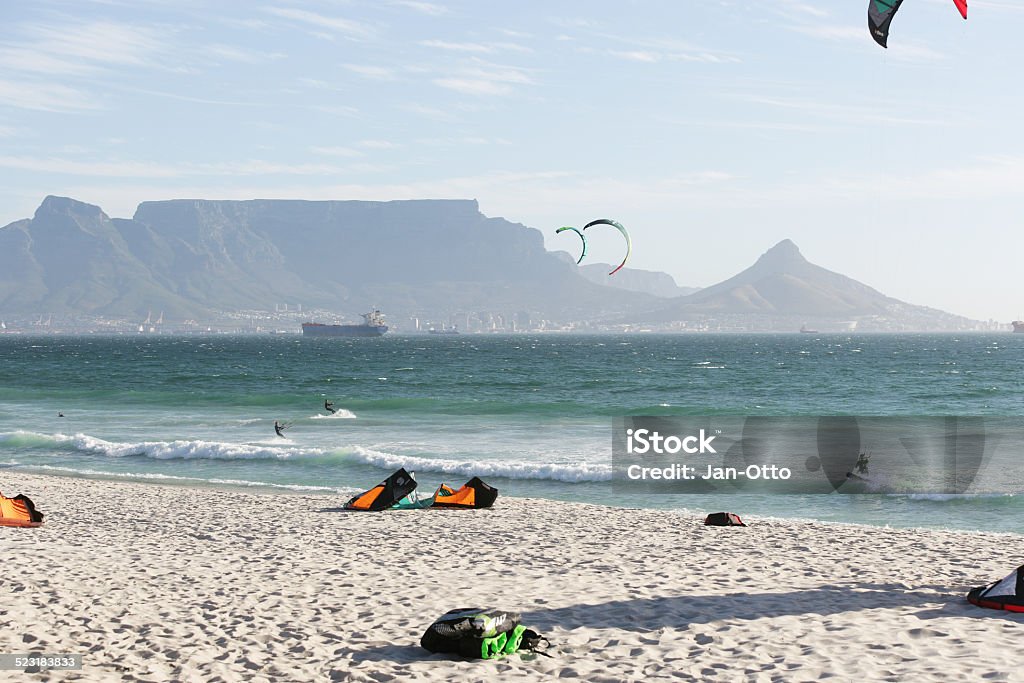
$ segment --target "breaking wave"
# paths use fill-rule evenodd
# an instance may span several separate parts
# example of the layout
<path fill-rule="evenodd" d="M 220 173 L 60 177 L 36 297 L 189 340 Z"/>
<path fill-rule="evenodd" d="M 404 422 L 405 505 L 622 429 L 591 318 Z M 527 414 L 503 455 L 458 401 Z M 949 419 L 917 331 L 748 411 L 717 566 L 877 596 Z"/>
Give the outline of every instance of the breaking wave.
<path fill-rule="evenodd" d="M 354 457 L 361 462 L 385 469 L 394 469 L 403 467 L 409 470 L 436 472 L 469 476 L 498 477 L 513 479 L 546 480 L 572 483 L 590 481 L 611 481 L 613 471 L 611 465 L 586 463 L 566 464 L 534 463 L 523 463 L 496 461 L 465 461 L 398 455 L 356 446 L 353 450 Z"/>

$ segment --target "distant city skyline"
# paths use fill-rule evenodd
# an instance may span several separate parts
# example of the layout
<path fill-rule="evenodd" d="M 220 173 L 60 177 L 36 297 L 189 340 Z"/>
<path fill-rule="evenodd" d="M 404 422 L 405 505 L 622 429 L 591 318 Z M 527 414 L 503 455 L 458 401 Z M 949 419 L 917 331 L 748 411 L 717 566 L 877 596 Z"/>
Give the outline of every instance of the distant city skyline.
<path fill-rule="evenodd" d="M 30 216 L 46 194 L 63 195 L 98 205 L 113 217 L 130 217 L 140 201 L 177 198 L 413 199 L 462 198 L 479 200 L 481 212 L 540 229 L 549 249 L 576 253 L 577 245 L 554 229 L 608 216 L 627 224 L 634 239 L 630 267 L 669 272 L 680 285 L 705 287 L 731 276 L 783 238 L 794 239 L 808 259 L 900 299 L 979 319 L 1010 321 L 1024 314 L 1020 264 L 1024 241 L 1017 223 L 1024 207 L 1024 141 L 1019 124 L 1024 2 L 972 0 L 966 23 L 949 0 L 910 0 L 893 22 L 887 51 L 875 45 L 866 28 L 866 2 L 662 2 L 514 3 L 386 1 L 233 3 L 222 7 L 189 1 L 43 0 L 0 8 L 0 226 Z M 613 231 L 593 236 L 587 261 L 619 262 L 621 244 Z"/>

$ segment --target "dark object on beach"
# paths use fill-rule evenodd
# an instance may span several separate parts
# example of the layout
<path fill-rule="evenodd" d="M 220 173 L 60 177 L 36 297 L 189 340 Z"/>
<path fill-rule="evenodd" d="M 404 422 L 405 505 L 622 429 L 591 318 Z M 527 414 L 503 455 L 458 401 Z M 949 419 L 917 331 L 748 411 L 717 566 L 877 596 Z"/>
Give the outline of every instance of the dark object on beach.
<path fill-rule="evenodd" d="M 728 512 L 718 512 L 709 514 L 705 519 L 704 524 L 710 526 L 746 526 L 738 515 Z"/>
<path fill-rule="evenodd" d="M 439 618 L 424 632 L 420 642 L 421 646 L 433 653 L 449 653 L 471 658 L 492 659 L 520 651 L 528 651 L 549 656 L 540 649 L 541 642 L 548 643 L 544 636 L 521 625 L 519 613 L 473 608 L 463 608 L 450 611 Z"/>
<path fill-rule="evenodd" d="M 373 511 L 380 511 L 391 507 L 416 489 L 417 483 L 411 474 L 403 468 L 394 473 L 381 483 L 369 490 L 352 497 L 343 507 L 350 510 Z"/>
<path fill-rule="evenodd" d="M 0 494 L 0 526 L 29 527 L 39 527 L 43 522 L 44 514 L 36 510 L 32 501 L 26 495 L 19 495 L 9 499 Z"/>
<path fill-rule="evenodd" d="M 443 483 L 435 496 L 432 507 L 471 509 L 490 508 L 498 496 L 498 490 L 482 481 L 479 477 L 474 477 L 456 491 L 447 486 Z"/>
<path fill-rule="evenodd" d="M 967 600 L 976 606 L 1024 613 L 1024 564 L 1003 579 L 971 590 L 968 594 Z"/>

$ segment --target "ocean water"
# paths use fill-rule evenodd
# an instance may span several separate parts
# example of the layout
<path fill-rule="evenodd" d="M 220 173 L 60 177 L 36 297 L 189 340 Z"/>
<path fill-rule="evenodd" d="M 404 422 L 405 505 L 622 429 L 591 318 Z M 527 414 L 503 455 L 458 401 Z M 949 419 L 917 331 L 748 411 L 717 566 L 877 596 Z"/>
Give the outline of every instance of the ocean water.
<path fill-rule="evenodd" d="M 765 495 L 640 495 L 619 491 L 612 481 L 612 420 L 623 415 L 792 416 L 1024 416 L 1024 335 L 979 333 L 956 335 L 862 335 L 850 334 L 387 336 L 377 339 L 307 339 L 300 336 L 113 337 L 0 335 L 0 490 L 9 493 L 4 473 L 14 470 L 70 476 L 325 493 L 339 500 L 375 484 L 400 465 L 415 471 L 423 489 L 433 490 L 441 481 L 457 486 L 477 474 L 507 495 L 692 511 L 731 510 L 743 514 L 886 525 L 1024 532 L 1024 495 Z M 1000 464 L 1010 482 L 1024 481 L 1024 445 L 1003 443 Z M 281 439 L 272 429 L 275 419 L 292 425 Z M 323 400 L 331 399 L 340 412 L 327 416 Z"/>

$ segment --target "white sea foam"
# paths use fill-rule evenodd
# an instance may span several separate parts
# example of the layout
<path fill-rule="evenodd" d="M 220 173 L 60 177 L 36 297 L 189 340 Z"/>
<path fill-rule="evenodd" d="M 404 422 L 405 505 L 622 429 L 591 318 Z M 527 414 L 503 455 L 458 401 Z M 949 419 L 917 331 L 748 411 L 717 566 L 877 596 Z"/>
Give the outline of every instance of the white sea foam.
<path fill-rule="evenodd" d="M 346 409 L 338 408 L 335 413 L 329 414 L 317 414 L 313 415 L 308 419 L 355 419 L 357 418 L 356 414 Z"/>
<path fill-rule="evenodd" d="M 324 449 L 308 448 L 280 447 L 263 444 L 245 444 L 198 440 L 153 441 L 116 443 L 80 433 L 72 436 L 56 435 L 54 439 L 56 443 L 70 445 L 80 451 L 112 457 L 143 456 L 164 460 L 181 459 L 220 459 L 227 460 L 250 459 L 283 459 L 323 456 L 327 453 Z"/>
<path fill-rule="evenodd" d="M 580 463 L 569 464 L 531 463 L 478 460 L 463 461 L 398 455 L 356 446 L 351 457 L 361 462 L 386 469 L 404 468 L 417 471 L 427 471 L 470 476 L 499 477 L 515 479 L 548 480 L 570 482 L 597 481 L 611 481 L 613 471 L 611 466 L 606 464 Z"/>
<path fill-rule="evenodd" d="M 252 443 L 235 443 L 200 440 L 150 441 L 117 443 L 82 433 L 49 435 L 30 432 L 0 433 L 0 443 L 8 442 L 16 446 L 46 446 L 115 458 L 141 456 L 161 460 L 298 460 L 309 458 L 337 456 L 386 469 L 404 467 L 408 469 L 470 476 L 474 475 L 526 480 L 544 480 L 569 482 L 608 481 L 612 479 L 612 466 L 600 463 L 585 463 L 515 462 L 488 460 L 465 460 L 404 455 L 357 446 L 351 448 L 331 449 L 294 446 L 289 439 L 277 439 Z"/>

